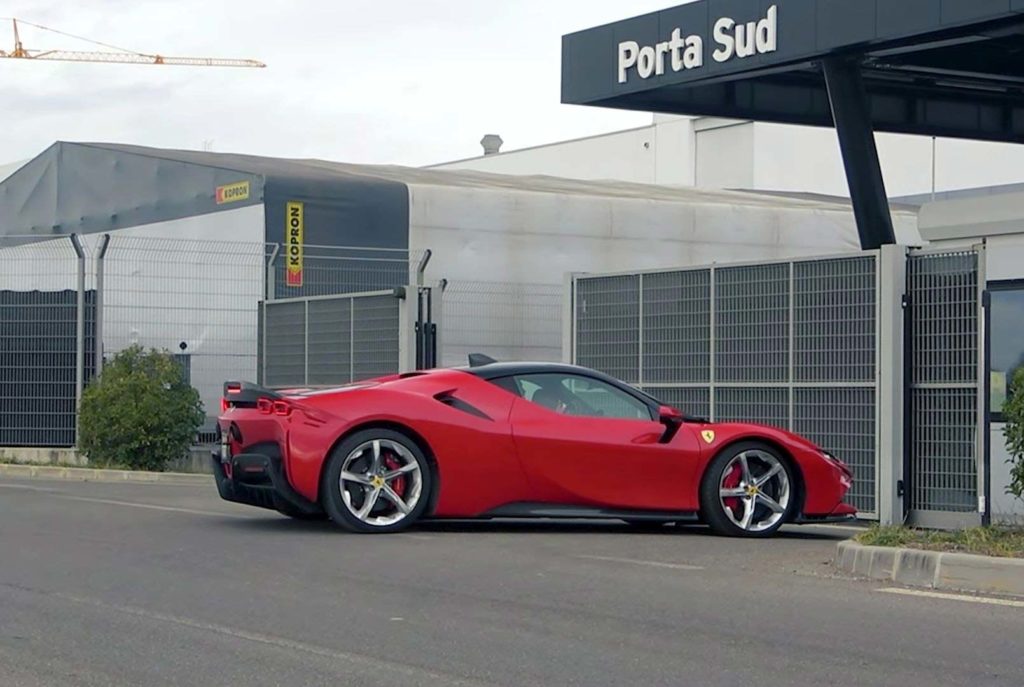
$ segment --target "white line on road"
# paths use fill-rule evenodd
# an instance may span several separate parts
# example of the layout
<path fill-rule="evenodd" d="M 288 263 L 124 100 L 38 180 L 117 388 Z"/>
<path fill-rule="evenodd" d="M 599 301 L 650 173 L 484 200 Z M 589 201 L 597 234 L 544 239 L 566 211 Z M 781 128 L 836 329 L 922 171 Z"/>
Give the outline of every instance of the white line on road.
<path fill-rule="evenodd" d="M 971 596 L 966 595 L 896 588 L 883 588 L 875 591 L 884 593 L 962 602 L 1018 608 L 1024 608 L 1024 601 L 1019 601 L 1004 599 Z"/>
<path fill-rule="evenodd" d="M 69 500 L 143 509 L 167 512 L 176 512 L 196 515 L 222 517 L 241 519 L 251 519 L 249 516 L 213 511 L 146 504 L 108 499 L 62 495 L 55 495 L 55 497 Z"/>
<path fill-rule="evenodd" d="M 622 558 L 586 555 L 580 555 L 575 557 L 579 559 L 598 561 L 611 562 L 651 567 L 681 570 L 697 571 L 706 569 L 704 567 L 685 564 L 671 563 Z"/>

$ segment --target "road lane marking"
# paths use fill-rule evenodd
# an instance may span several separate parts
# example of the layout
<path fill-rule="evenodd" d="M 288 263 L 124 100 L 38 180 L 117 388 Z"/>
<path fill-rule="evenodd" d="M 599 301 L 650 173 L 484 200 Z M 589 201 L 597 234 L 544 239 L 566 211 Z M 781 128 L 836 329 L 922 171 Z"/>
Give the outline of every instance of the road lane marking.
<path fill-rule="evenodd" d="M 109 499 L 63 495 L 61 494 L 54 497 L 75 501 L 136 508 L 166 512 L 174 512 L 204 516 L 224 517 L 240 519 L 251 519 L 250 516 L 213 511 L 146 504 Z"/>
<path fill-rule="evenodd" d="M 957 594 L 916 590 L 896 588 L 883 588 L 875 591 L 882 593 L 929 598 L 944 600 L 990 605 L 1018 608 L 1024 608 L 1024 601 L 1018 601 L 1006 599 L 979 597 Z"/>
<path fill-rule="evenodd" d="M 18 585 L 0 583 L 1 587 L 49 598 L 57 598 L 73 603 L 136 617 L 229 637 L 293 652 L 300 652 L 340 662 L 359 665 L 370 671 L 391 671 L 417 683 L 426 680 L 434 684 L 453 685 L 459 687 L 499 687 L 494 683 L 486 682 L 449 673 L 442 673 L 414 665 L 368 655 L 343 651 L 289 639 L 279 636 L 249 631 L 240 628 L 195 620 L 190 618 L 157 612 L 138 607 L 109 603 L 99 599 L 57 592 L 48 592 Z"/>
<path fill-rule="evenodd" d="M 20 489 L 48 494 L 54 498 L 90 503 L 94 503 L 167 512 L 176 512 L 203 516 L 207 517 L 212 516 L 242 519 L 250 519 L 252 517 L 240 514 L 159 505 L 100 498 L 75 496 L 67 494 L 51 489 L 21 485 L 10 485 L 0 484 L 0 488 Z"/>
<path fill-rule="evenodd" d="M 575 558 L 595 561 L 612 562 L 650 567 L 681 570 L 696 571 L 704 570 L 704 567 L 685 564 L 671 563 L 633 559 L 611 557 L 587 555 L 580 555 Z"/>

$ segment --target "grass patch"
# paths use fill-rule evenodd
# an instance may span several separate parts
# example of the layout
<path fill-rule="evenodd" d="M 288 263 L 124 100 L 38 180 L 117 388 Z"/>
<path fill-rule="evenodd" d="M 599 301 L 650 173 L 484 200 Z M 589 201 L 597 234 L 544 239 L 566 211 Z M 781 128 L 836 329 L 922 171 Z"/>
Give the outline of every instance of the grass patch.
<path fill-rule="evenodd" d="M 857 542 L 864 545 L 974 554 L 1007 558 L 1024 558 L 1024 528 L 994 527 L 969 529 L 949 532 L 912 529 L 903 527 L 888 527 L 876 526 L 856 537 Z"/>

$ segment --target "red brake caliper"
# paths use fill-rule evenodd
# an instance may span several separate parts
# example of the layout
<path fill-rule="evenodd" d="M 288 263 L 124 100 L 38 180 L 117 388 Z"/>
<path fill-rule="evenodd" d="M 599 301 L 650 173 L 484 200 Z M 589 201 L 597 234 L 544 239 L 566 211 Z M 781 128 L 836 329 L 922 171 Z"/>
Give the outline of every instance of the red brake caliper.
<path fill-rule="evenodd" d="M 739 487 L 742 477 L 742 468 L 738 465 L 734 465 L 731 470 L 722 482 L 722 489 L 733 489 Z M 739 512 L 741 508 L 741 499 L 737 497 L 728 497 L 723 500 L 723 504 L 735 514 Z"/>
<path fill-rule="evenodd" d="M 406 480 L 405 475 L 401 475 L 393 479 L 395 480 L 389 484 L 398 496 L 405 498 Z M 387 471 L 393 471 L 401 468 L 402 464 L 392 456 L 385 456 L 383 462 Z"/>

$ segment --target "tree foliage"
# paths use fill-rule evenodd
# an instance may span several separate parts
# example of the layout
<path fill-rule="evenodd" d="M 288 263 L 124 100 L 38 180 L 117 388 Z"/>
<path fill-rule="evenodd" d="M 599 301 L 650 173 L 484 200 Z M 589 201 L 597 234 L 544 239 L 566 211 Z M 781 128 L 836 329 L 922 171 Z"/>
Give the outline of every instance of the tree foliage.
<path fill-rule="evenodd" d="M 1008 493 L 1024 501 L 1024 365 L 1016 370 L 1011 381 L 1008 397 L 1003 409 L 1006 421 L 1005 434 L 1008 450 L 1010 455 L 1011 479 Z"/>
<path fill-rule="evenodd" d="M 170 353 L 134 346 L 121 352 L 105 365 L 101 375 L 84 390 L 79 417 L 79 449 L 88 456 L 90 464 L 100 467 L 120 467 L 130 469 L 162 471 L 169 462 L 186 455 L 205 415 L 198 393 L 184 379 L 180 365 Z"/>

